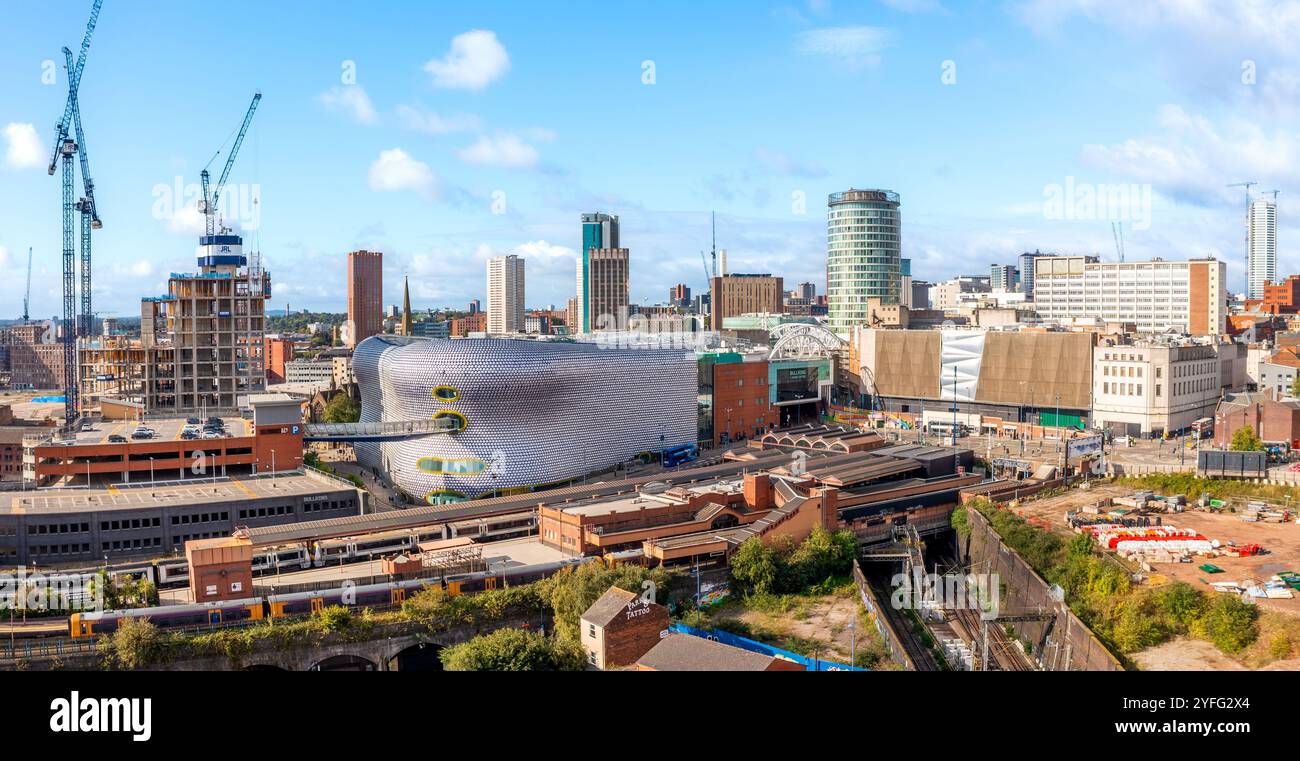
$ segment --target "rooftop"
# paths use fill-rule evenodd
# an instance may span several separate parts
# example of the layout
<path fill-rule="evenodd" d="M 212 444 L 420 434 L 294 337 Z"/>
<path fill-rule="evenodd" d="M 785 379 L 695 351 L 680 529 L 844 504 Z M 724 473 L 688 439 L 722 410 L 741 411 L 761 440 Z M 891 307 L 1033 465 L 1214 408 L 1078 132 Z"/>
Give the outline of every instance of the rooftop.
<path fill-rule="evenodd" d="M 156 507 L 162 504 L 187 505 L 330 493 L 352 489 L 346 484 L 294 473 L 267 477 L 205 481 L 197 480 L 151 485 L 146 481 L 139 484 L 93 489 L 47 489 L 13 492 L 0 499 L 0 514 L 57 513 L 71 513 L 115 509 Z"/>
<path fill-rule="evenodd" d="M 765 671 L 770 667 L 775 657 L 748 651 L 688 634 L 670 633 L 638 660 L 637 665 L 642 668 L 660 671 Z"/>

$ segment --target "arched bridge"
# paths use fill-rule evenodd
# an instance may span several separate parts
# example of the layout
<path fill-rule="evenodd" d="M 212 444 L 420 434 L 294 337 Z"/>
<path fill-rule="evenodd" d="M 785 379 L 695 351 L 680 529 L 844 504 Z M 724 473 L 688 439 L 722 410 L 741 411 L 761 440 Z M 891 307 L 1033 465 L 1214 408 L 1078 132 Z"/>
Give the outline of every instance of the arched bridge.
<path fill-rule="evenodd" d="M 334 423 L 308 424 L 304 426 L 304 442 L 390 442 L 453 433 L 461 428 L 454 418 L 441 418 L 434 420 L 399 421 L 367 423 Z"/>

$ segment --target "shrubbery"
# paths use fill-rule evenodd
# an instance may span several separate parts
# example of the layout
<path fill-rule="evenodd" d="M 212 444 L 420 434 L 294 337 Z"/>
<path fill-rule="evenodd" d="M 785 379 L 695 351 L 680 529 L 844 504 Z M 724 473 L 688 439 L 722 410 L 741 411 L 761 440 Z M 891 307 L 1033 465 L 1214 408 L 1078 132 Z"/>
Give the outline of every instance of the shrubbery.
<path fill-rule="evenodd" d="M 820 527 L 813 530 L 807 539 L 797 545 L 788 537 L 777 537 L 765 543 L 759 536 L 748 539 L 733 553 L 729 563 L 732 580 L 745 590 L 756 595 L 798 592 L 832 577 L 847 574 L 851 569 L 856 552 L 856 539 L 850 531 L 830 532 Z"/>
<path fill-rule="evenodd" d="M 585 668 L 584 650 L 575 642 L 518 629 L 500 629 L 443 650 L 440 657 L 444 668 L 449 671 L 579 671 Z"/>
<path fill-rule="evenodd" d="M 1182 581 L 1156 588 L 1134 587 L 1127 571 L 1115 558 L 1099 554 L 1088 534 L 1078 534 L 1066 542 L 1053 533 L 1037 528 L 1009 510 L 1000 509 L 986 500 L 973 500 L 955 513 L 974 508 L 984 515 L 1004 542 L 1023 557 L 1048 582 L 1060 585 L 1072 610 L 1104 641 L 1121 654 L 1133 653 L 1184 635 L 1208 640 L 1225 653 L 1238 653 L 1258 637 L 1257 609 L 1232 596 L 1218 595 L 1212 596 Z"/>

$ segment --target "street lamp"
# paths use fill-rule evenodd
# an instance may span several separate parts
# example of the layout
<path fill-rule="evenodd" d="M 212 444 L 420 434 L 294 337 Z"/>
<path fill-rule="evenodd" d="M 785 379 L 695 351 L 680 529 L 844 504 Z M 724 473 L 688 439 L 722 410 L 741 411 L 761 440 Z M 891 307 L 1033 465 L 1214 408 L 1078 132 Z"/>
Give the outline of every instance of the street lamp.
<path fill-rule="evenodd" d="M 151 487 L 155 486 L 154 465 L 154 457 L 149 455 L 150 469 Z"/>

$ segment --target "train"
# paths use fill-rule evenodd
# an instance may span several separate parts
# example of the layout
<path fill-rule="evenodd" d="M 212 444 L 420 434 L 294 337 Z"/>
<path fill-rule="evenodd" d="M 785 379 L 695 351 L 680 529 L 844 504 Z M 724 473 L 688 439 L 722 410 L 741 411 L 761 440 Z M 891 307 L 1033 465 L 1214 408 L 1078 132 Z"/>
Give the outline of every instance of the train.
<path fill-rule="evenodd" d="M 426 588 L 440 587 L 453 597 L 499 588 L 504 585 L 518 585 L 536 582 L 562 570 L 597 560 L 612 566 L 644 561 L 642 550 L 627 550 L 602 556 L 578 557 L 496 571 L 485 570 L 442 578 L 416 579 L 247 598 L 218 602 L 105 611 L 73 613 L 68 620 L 68 635 L 75 640 L 113 633 L 124 619 L 144 619 L 161 628 L 225 626 L 301 617 L 316 614 L 328 606 L 340 605 L 354 609 L 399 605 L 412 594 Z"/>
<path fill-rule="evenodd" d="M 392 530 L 359 536 L 289 544 L 259 550 L 254 554 L 252 568 L 254 576 L 274 575 L 324 566 L 363 562 L 400 553 L 417 551 L 418 545 L 425 542 L 465 536 L 478 541 L 491 541 L 530 535 L 536 527 L 536 517 L 530 512 L 416 528 Z M 186 558 L 180 557 L 154 560 L 127 561 L 110 566 L 106 571 L 113 581 L 147 579 L 160 589 L 176 588 L 188 585 L 189 571 Z M 98 566 L 81 569 L 60 569 L 65 573 L 97 573 L 104 569 Z"/>

